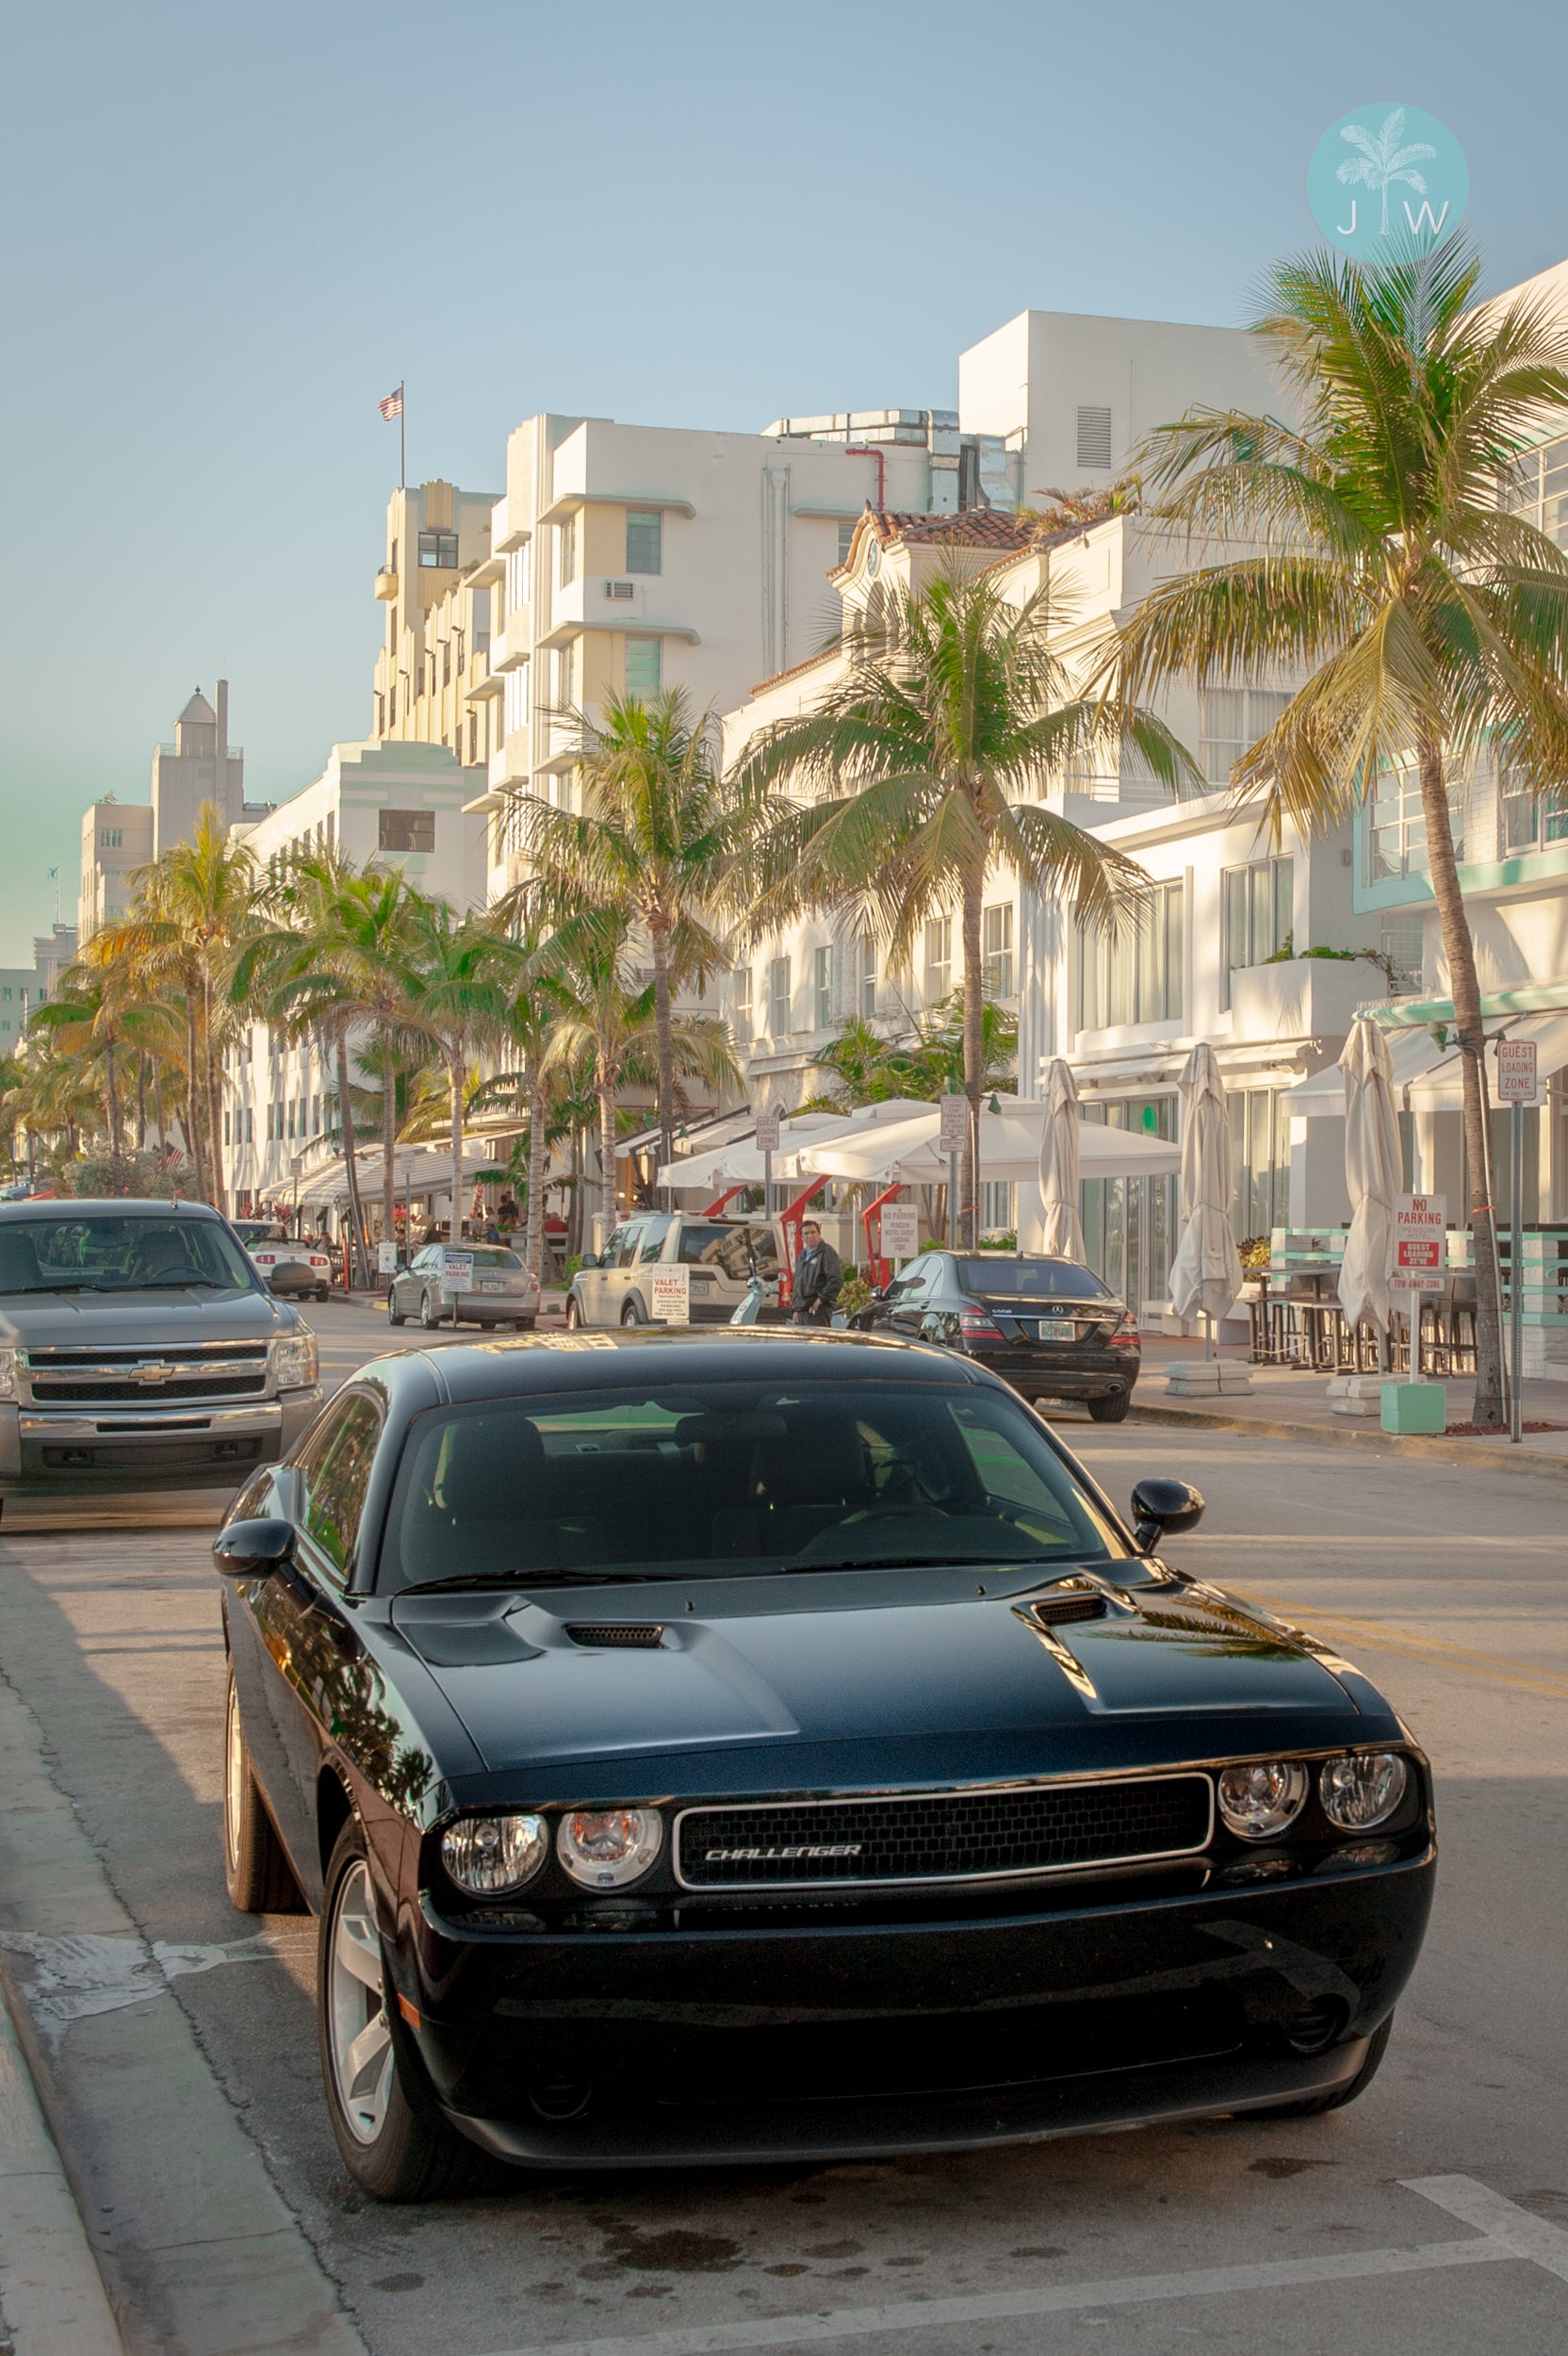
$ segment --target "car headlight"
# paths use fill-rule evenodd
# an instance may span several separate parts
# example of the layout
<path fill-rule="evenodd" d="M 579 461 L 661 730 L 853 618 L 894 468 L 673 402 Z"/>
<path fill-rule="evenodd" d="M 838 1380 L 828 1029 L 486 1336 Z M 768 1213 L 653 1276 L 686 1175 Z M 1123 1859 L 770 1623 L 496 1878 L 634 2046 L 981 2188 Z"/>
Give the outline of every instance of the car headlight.
<path fill-rule="evenodd" d="M 1331 1758 L 1319 1771 L 1319 1793 L 1325 1814 L 1337 1828 L 1359 1832 L 1381 1824 L 1396 1810 L 1405 1795 L 1409 1780 L 1408 1765 L 1401 1756 L 1385 1751 Z"/>
<path fill-rule="evenodd" d="M 278 1385 L 282 1389 L 311 1386 L 317 1382 L 318 1370 L 318 1350 L 315 1334 L 307 1328 L 302 1328 L 277 1337 L 271 1343 L 271 1365 Z"/>
<path fill-rule="evenodd" d="M 10 1348 L 0 1349 L 0 1399 L 14 1399 L 16 1396 L 16 1350 Z"/>
<path fill-rule="evenodd" d="M 641 1877 L 656 1860 L 662 1843 L 662 1822 L 656 1811 L 637 1809 L 602 1811 L 573 1811 L 562 1818 L 557 1836 L 557 1853 L 566 1873 L 582 1887 L 595 1890 L 622 1888 Z"/>
<path fill-rule="evenodd" d="M 1219 1813 L 1231 1831 L 1247 1840 L 1264 1841 L 1284 1830 L 1301 1811 L 1310 1786 L 1306 1769 L 1297 1761 L 1271 1761 L 1232 1766 L 1222 1769 L 1217 1780 Z"/>
<path fill-rule="evenodd" d="M 441 1839 L 441 1859 L 448 1875 L 462 1890 L 474 1895 L 497 1895 L 517 1890 L 537 1873 L 547 1856 L 548 1841 L 544 1820 L 536 1814 L 510 1813 L 463 1819 L 447 1827 Z"/>

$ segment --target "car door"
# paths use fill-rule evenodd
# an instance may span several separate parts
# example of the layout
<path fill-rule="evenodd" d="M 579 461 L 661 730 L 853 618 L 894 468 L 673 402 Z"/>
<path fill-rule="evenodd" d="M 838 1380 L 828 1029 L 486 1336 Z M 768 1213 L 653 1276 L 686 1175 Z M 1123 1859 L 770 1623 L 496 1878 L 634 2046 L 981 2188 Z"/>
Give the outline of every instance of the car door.
<path fill-rule="evenodd" d="M 595 1322 L 612 1326 L 618 1325 L 632 1281 L 632 1270 L 644 1227 L 644 1219 L 638 1219 L 627 1222 L 619 1232 L 619 1242 L 612 1260 L 607 1252 L 601 1288 L 602 1309 Z"/>
<path fill-rule="evenodd" d="M 668 1216 L 649 1216 L 643 1220 L 631 1270 L 626 1286 L 625 1299 L 635 1298 L 641 1317 L 646 1322 L 651 1317 L 652 1300 L 651 1269 L 678 1250 L 678 1222 Z M 624 1301 L 619 1314 L 624 1314 Z"/>
<path fill-rule="evenodd" d="M 922 1332 L 924 1316 L 930 1301 L 939 1263 L 934 1255 L 923 1255 L 906 1270 L 890 1289 L 877 1320 L 878 1328 L 917 1339 Z"/>
<path fill-rule="evenodd" d="M 596 1268 L 580 1269 L 575 1281 L 585 1324 L 596 1328 L 615 1321 L 608 1313 L 610 1273 L 614 1267 L 628 1233 L 628 1222 L 622 1222 L 608 1237 Z"/>
<path fill-rule="evenodd" d="M 406 1317 L 417 1314 L 419 1294 L 418 1278 L 428 1255 L 428 1248 L 416 1255 L 406 1268 L 396 1272 L 392 1280 L 398 1314 Z"/>

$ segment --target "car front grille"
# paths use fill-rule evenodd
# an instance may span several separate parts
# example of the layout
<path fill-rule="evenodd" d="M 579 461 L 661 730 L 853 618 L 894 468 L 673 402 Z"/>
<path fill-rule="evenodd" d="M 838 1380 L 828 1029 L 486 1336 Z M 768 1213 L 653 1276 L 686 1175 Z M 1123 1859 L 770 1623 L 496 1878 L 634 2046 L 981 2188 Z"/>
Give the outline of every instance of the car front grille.
<path fill-rule="evenodd" d="M 32 1399 L 40 1404 L 155 1404 L 159 1401 L 255 1398 L 265 1395 L 266 1376 L 264 1368 L 253 1374 L 198 1374 L 148 1382 L 108 1379 L 65 1381 L 33 1378 Z"/>
<path fill-rule="evenodd" d="M 952 1794 L 694 1809 L 683 1812 L 677 1829 L 676 1870 L 682 1886 L 698 1890 L 858 1885 L 991 1878 L 1192 1854 L 1206 1845 L 1212 1825 L 1212 1788 L 1206 1775 L 1187 1775 L 1074 1785 L 967 1792 Z"/>
<path fill-rule="evenodd" d="M 150 1349 L 67 1349 L 29 1351 L 26 1363 L 31 1399 L 38 1404 L 81 1407 L 263 1398 L 268 1385 L 267 1355 L 253 1342 L 174 1348 L 165 1354 Z"/>

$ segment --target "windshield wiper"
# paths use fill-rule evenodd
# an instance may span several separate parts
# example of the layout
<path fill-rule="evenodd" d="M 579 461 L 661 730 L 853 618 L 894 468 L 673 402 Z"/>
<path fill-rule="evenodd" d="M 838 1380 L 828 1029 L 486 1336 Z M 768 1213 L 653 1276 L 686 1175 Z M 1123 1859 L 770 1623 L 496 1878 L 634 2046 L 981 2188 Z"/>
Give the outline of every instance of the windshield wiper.
<path fill-rule="evenodd" d="M 125 1289 L 153 1289 L 177 1286 L 188 1288 L 237 1289 L 237 1285 L 231 1280 L 220 1280 L 205 1276 L 167 1274 L 139 1280 L 132 1280 Z"/>
<path fill-rule="evenodd" d="M 611 1572 L 577 1570 L 556 1565 L 534 1570 L 520 1569 L 498 1573 L 451 1575 L 438 1579 L 415 1582 L 399 1592 L 407 1595 L 470 1590 L 526 1588 L 531 1586 L 604 1586 L 627 1583 L 668 1581 L 670 1573 Z"/>
<path fill-rule="evenodd" d="M 988 1555 L 968 1559 L 945 1553 L 925 1556 L 899 1555 L 845 1558 L 828 1561 L 784 1562 L 778 1568 L 788 1573 L 828 1572 L 877 1568 L 944 1567 L 958 1570 L 986 1568 L 1004 1572 L 1062 1561 L 1061 1556 L 1011 1558 Z"/>

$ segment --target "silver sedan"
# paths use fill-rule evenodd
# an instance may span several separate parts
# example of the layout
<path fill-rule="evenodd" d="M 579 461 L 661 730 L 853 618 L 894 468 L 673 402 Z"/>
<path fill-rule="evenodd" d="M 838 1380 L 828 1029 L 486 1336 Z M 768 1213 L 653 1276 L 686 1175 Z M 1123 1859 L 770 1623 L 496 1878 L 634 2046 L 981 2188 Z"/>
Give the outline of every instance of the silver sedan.
<path fill-rule="evenodd" d="M 390 1279 L 387 1295 L 388 1319 L 395 1326 L 415 1318 L 427 1330 L 466 1322 L 486 1327 L 512 1326 L 524 1331 L 533 1327 L 539 1308 L 539 1289 L 515 1252 L 502 1246 L 477 1243 L 461 1249 L 442 1244 L 429 1245 Z"/>

